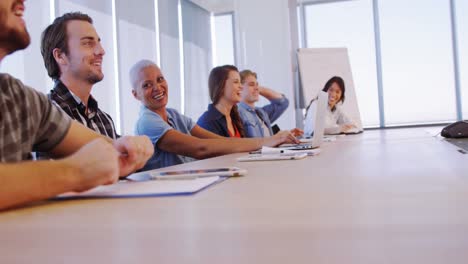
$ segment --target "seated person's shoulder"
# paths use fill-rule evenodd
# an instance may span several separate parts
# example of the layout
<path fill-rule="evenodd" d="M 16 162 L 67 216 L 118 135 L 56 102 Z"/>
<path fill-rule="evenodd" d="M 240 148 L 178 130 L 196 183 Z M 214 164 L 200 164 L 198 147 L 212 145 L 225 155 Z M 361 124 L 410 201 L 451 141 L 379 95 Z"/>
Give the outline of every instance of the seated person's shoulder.
<path fill-rule="evenodd" d="M 209 111 L 205 111 L 198 119 L 197 124 L 203 124 L 208 123 L 213 120 L 213 118 L 211 114 L 210 115 Z"/>
<path fill-rule="evenodd" d="M 176 123 L 176 128 L 177 126 L 178 130 L 182 129 L 181 126 L 184 127 L 186 127 L 184 128 L 190 130 L 193 128 L 194 124 L 193 120 L 191 118 L 180 113 L 175 109 L 170 108 L 166 108 L 168 115 L 172 120 L 172 121 Z"/>
<path fill-rule="evenodd" d="M 238 105 L 237 109 L 239 110 L 237 111 L 241 114 L 245 114 L 249 112 L 248 111 L 245 107 L 246 106 Z"/>
<path fill-rule="evenodd" d="M 18 81 L 17 79 L 6 73 L 0 73 L 0 81 L 1 83 L 14 81 Z"/>
<path fill-rule="evenodd" d="M 176 116 L 178 117 L 181 116 L 186 117 L 180 113 L 175 109 L 171 108 L 166 108 L 167 113 L 171 116 L 173 117 L 177 117 Z"/>
<path fill-rule="evenodd" d="M 209 105 L 208 110 L 203 113 L 198 120 L 199 122 L 196 123 L 202 122 L 203 123 L 209 123 L 214 122 L 222 118 L 224 115 L 216 109 L 213 105 Z"/>
<path fill-rule="evenodd" d="M 15 89 L 20 88 L 18 87 L 24 88 L 24 86 L 22 82 L 18 79 L 17 79 L 10 75 L 5 73 L 0 73 L 0 85 L 2 89 L 2 91 L 4 91 L 8 89 Z"/>
<path fill-rule="evenodd" d="M 253 115 L 251 114 L 246 110 L 240 107 L 239 106 L 238 111 L 240 117 L 243 121 L 249 117 L 249 115 Z"/>
<path fill-rule="evenodd" d="M 135 131 L 136 134 L 146 134 L 145 131 L 154 129 L 157 127 L 162 127 L 166 125 L 167 125 L 161 117 L 157 114 L 151 111 L 147 110 L 148 111 L 143 111 L 136 122 Z"/>
<path fill-rule="evenodd" d="M 208 111 L 206 111 L 201 115 L 197 121 L 197 125 L 201 127 L 202 128 L 214 133 L 217 133 L 219 129 L 218 119 L 220 118 L 214 118 L 213 114 Z"/>
<path fill-rule="evenodd" d="M 0 73 L 0 88 L 2 89 L 1 93 L 2 97 L 6 96 L 8 95 L 12 100 L 17 101 L 22 103 L 18 105 L 24 108 L 30 107 L 29 103 L 36 102 L 40 102 L 41 106 L 50 104 L 46 96 L 40 92 L 32 88 L 25 85 L 18 79 L 8 74 Z"/>

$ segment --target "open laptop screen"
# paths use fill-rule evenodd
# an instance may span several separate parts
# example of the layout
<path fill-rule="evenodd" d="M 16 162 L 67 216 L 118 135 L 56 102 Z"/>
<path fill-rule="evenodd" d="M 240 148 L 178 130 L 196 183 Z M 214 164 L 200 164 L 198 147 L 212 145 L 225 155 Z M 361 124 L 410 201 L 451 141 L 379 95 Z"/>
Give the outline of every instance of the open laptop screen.
<path fill-rule="evenodd" d="M 328 102 L 328 95 L 326 92 L 320 91 L 317 98 L 313 99 L 307 111 L 304 122 L 304 137 L 312 137 L 311 142 L 314 147 L 318 147 L 322 142 L 324 133 L 325 125 L 325 120 L 326 110 Z"/>

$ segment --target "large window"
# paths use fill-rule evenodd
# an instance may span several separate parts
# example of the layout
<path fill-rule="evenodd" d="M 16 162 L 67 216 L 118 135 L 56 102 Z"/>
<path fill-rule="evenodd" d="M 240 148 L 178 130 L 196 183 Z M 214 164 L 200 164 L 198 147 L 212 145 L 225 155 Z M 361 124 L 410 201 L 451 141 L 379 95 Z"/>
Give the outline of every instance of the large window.
<path fill-rule="evenodd" d="M 144 59 L 152 60 L 153 62 L 158 63 L 157 49 L 156 42 L 157 38 L 156 33 L 156 23 L 154 2 L 145 0 L 135 0 L 131 1 L 123 0 L 115 0 L 116 5 L 117 25 L 119 65 L 119 73 L 120 99 L 121 105 L 120 110 L 122 119 L 121 121 L 123 134 L 133 134 L 135 121 L 137 120 L 141 103 L 133 97 L 131 92 L 132 88 L 130 83 L 129 72 L 130 68 L 138 61 Z M 139 8 L 145 4 L 148 8 Z"/>
<path fill-rule="evenodd" d="M 360 0 L 358 1 L 350 1 L 322 4 L 313 4 L 305 5 L 305 11 L 306 31 L 305 29 L 306 46 L 310 48 L 346 47 L 348 50 L 358 103 L 364 127 L 365 126 L 379 126 L 379 120 L 378 91 L 377 86 L 374 35 L 373 25 L 372 4 L 372 0 Z"/>
<path fill-rule="evenodd" d="M 459 68 L 461 87 L 462 103 L 463 119 L 468 119 L 468 16 L 466 15 L 468 12 L 468 1 L 464 0 L 455 0 L 456 14 L 456 23 L 458 31 L 457 37 L 458 39 L 458 48 L 459 52 L 458 56 L 460 69 Z"/>
<path fill-rule="evenodd" d="M 379 111 L 384 115 L 385 126 L 451 122 L 457 118 L 457 112 L 453 41 L 450 6 L 451 1 L 429 0 L 355 0 L 351 1 L 335 1 L 304 4 L 305 24 L 305 38 L 307 47 L 348 47 L 360 112 L 365 126 L 374 126 L 379 124 Z M 468 77 L 463 73 L 468 71 L 468 19 L 464 15 L 468 10 L 468 1 L 453 0 L 456 16 L 455 23 L 457 30 L 455 37 L 458 41 L 458 50 L 460 85 L 463 118 L 468 118 Z M 377 77 L 379 73 L 382 78 L 381 88 L 378 85 Z M 379 105 L 379 97 L 383 104 Z M 379 51 L 374 47 L 380 47 Z"/>
<path fill-rule="evenodd" d="M 208 76 L 212 67 L 211 44 L 211 39 L 210 12 L 187 0 L 181 0 L 183 39 L 184 83 L 184 94 L 185 98 L 184 103 L 185 114 L 190 117 L 195 121 L 199 118 L 206 109 L 210 101 L 208 89 Z"/>
<path fill-rule="evenodd" d="M 218 66 L 228 64 L 235 65 L 234 42 L 233 19 L 233 13 L 229 13 L 225 14 L 220 14 L 214 15 L 213 21 L 214 25 L 213 42 L 213 62 L 214 66 Z"/>
<path fill-rule="evenodd" d="M 178 8 L 178 1 L 170 0 L 157 0 L 159 29 L 160 56 L 161 69 L 167 81 L 168 87 L 168 92 L 169 96 L 168 107 L 181 111 L 182 105 L 182 85 L 180 67 L 181 55 L 179 47 L 179 31 Z"/>
<path fill-rule="evenodd" d="M 454 81 L 453 59 L 449 1 L 431 0 L 380 0 L 379 7 L 381 31 L 382 65 L 383 86 L 386 124 L 393 125 L 451 121 L 456 119 L 455 91 Z"/>

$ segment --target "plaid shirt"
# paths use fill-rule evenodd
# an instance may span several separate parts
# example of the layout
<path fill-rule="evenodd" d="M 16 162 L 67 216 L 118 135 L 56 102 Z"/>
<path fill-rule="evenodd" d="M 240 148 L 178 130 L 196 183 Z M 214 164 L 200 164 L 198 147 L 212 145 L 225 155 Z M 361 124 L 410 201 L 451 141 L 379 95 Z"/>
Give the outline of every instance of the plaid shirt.
<path fill-rule="evenodd" d="M 57 107 L 51 103 L 45 95 L 26 86 L 18 80 L 7 74 L 0 74 L 0 162 L 17 162 L 32 159 L 31 151 L 39 151 L 48 152 L 61 142 L 67 133 L 71 123 L 71 119 L 67 116 Z"/>
<path fill-rule="evenodd" d="M 116 133 L 113 121 L 109 114 L 106 113 L 99 109 L 97 102 L 91 95 L 88 100 L 88 113 L 86 113 L 86 106 L 76 97 L 68 89 L 61 81 L 57 81 L 54 87 L 49 94 L 49 98 L 59 106 L 71 117 L 91 129 L 101 134 L 116 140 L 120 136 Z"/>

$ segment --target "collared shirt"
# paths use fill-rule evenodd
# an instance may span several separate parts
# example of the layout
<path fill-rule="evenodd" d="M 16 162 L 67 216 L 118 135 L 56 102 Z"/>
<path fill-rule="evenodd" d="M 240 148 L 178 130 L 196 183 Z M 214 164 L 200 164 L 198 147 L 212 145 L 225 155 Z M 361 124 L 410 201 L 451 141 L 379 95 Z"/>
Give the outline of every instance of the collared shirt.
<path fill-rule="evenodd" d="M 341 134 L 341 125 L 356 125 L 346 114 L 339 105 L 335 105 L 335 109 L 333 111 L 327 103 L 327 109 L 325 112 L 325 125 L 324 134 Z M 314 122 L 310 122 L 311 120 L 314 121 L 315 116 L 317 112 L 317 100 L 313 99 L 310 104 L 309 110 L 308 108 L 304 121 L 304 135 L 311 136 L 314 130 Z"/>
<path fill-rule="evenodd" d="M 40 151 L 47 152 L 51 150 L 61 142 L 70 128 L 71 123 L 71 119 L 56 106 L 52 104 L 44 94 L 38 92 L 31 88 L 26 86 L 20 81 L 7 74 L 0 74 L 0 162 L 17 162 L 25 160 L 31 160 L 31 151 Z"/>
<path fill-rule="evenodd" d="M 227 122 L 226 118 L 213 104 L 209 104 L 208 106 L 208 110 L 203 113 L 198 120 L 197 123 L 199 126 L 209 131 L 224 137 L 230 137 L 227 126 Z"/>
<path fill-rule="evenodd" d="M 287 98 L 283 96 L 282 98 L 276 99 L 271 100 L 269 104 L 262 107 L 257 107 L 253 108 L 244 102 L 240 102 L 238 105 L 239 113 L 244 125 L 244 129 L 246 133 L 246 137 L 263 137 L 272 136 L 273 132 L 271 128 L 271 124 L 277 120 L 284 112 L 289 106 L 289 102 Z M 265 125 L 268 130 L 268 134 L 264 129 Z"/>
<path fill-rule="evenodd" d="M 145 135 L 149 137 L 154 146 L 155 150 L 153 155 L 146 164 L 142 170 L 147 170 L 160 168 L 193 161 L 196 159 L 164 151 L 158 148 L 158 142 L 169 130 L 174 129 L 184 134 L 191 135 L 191 131 L 195 126 L 193 120 L 179 113 L 175 109 L 165 108 L 168 116 L 168 123 L 166 123 L 160 115 L 152 111 L 145 106 L 142 105 L 140 110 L 139 117 L 136 123 L 135 130 L 135 135 Z"/>
<path fill-rule="evenodd" d="M 119 136 L 115 130 L 115 127 L 112 119 L 109 114 L 106 113 L 98 108 L 98 102 L 90 95 L 87 106 L 87 112 L 85 104 L 64 85 L 61 81 L 57 81 L 54 87 L 49 94 L 49 98 L 56 103 L 71 117 L 84 125 L 100 134 L 116 140 Z"/>

